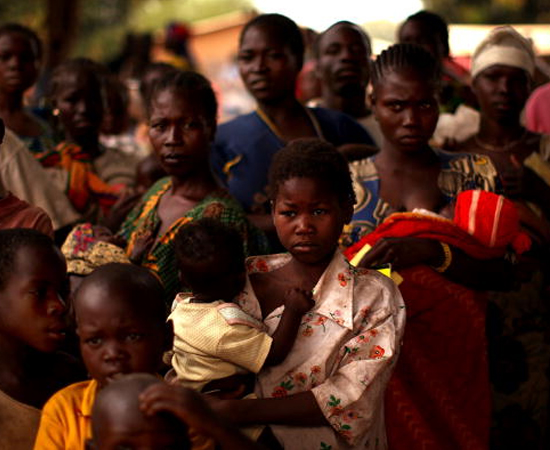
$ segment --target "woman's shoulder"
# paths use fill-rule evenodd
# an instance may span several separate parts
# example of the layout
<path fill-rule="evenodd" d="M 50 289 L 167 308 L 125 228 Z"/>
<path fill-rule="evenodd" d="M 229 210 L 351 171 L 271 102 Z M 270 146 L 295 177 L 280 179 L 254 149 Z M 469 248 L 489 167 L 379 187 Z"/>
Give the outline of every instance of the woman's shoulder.
<path fill-rule="evenodd" d="M 245 139 L 249 137 L 247 133 L 253 132 L 262 122 L 255 111 L 249 112 L 251 113 L 241 115 L 237 117 L 219 125 L 216 134 L 216 143 L 230 139 Z"/>
<path fill-rule="evenodd" d="M 459 147 L 456 152 L 451 152 L 439 149 L 433 149 L 439 159 L 443 170 L 450 169 L 467 172 L 475 172 L 491 174 L 496 174 L 496 170 L 493 165 L 489 157 L 485 155 L 476 153 L 471 153 L 466 149 L 469 147 Z"/>

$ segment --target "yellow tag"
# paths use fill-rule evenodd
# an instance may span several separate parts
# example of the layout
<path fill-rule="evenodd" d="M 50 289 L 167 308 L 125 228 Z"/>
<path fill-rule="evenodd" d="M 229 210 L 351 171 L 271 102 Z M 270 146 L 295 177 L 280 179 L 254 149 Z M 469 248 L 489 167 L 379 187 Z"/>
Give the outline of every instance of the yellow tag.
<path fill-rule="evenodd" d="M 398 272 L 391 270 L 391 265 L 386 266 L 375 270 L 392 279 L 397 286 L 403 282 L 403 278 L 399 274 Z M 372 248 L 369 244 L 365 244 L 358 253 L 354 256 L 350 262 L 352 265 L 357 266 L 363 258 Z"/>

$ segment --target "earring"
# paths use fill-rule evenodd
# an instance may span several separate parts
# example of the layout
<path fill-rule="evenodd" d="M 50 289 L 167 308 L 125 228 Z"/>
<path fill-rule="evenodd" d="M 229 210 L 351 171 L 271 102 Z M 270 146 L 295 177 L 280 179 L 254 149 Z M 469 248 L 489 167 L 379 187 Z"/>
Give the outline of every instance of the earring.
<path fill-rule="evenodd" d="M 58 108 L 54 108 L 52 112 L 53 116 L 57 117 L 58 116 L 60 115 L 60 110 Z"/>

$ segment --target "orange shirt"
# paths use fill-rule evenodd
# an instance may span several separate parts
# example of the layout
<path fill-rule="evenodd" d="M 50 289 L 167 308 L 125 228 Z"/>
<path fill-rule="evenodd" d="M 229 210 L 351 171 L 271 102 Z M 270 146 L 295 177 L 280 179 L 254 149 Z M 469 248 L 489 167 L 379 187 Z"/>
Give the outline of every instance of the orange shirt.
<path fill-rule="evenodd" d="M 97 392 L 98 384 L 96 380 L 90 380 L 70 385 L 54 394 L 48 401 L 43 408 L 38 432 L 33 450 L 84 450 L 86 441 L 91 438 L 91 419 L 92 409 Z M 192 444 L 192 450 L 212 450 L 216 447 L 213 440 L 190 429 L 189 433 Z"/>
<path fill-rule="evenodd" d="M 43 408 L 38 432 L 34 447 L 35 450 L 69 449 L 84 449 L 86 440 L 91 438 L 91 413 L 97 390 L 98 384 L 95 379 L 73 384 L 59 391 L 50 398 Z"/>

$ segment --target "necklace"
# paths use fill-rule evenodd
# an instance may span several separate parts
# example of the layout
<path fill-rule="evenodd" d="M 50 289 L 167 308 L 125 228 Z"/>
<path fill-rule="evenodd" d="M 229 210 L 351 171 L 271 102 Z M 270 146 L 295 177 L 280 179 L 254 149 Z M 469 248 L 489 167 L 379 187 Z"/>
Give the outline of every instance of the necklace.
<path fill-rule="evenodd" d="M 476 144 L 481 148 L 487 151 L 492 152 L 504 153 L 512 151 L 513 149 L 524 142 L 528 134 L 528 130 L 525 128 L 522 134 L 519 139 L 514 140 L 506 144 L 499 146 L 487 143 L 483 141 L 476 134 L 474 138 Z"/>
<path fill-rule="evenodd" d="M 272 132 L 274 134 L 283 142 L 285 142 L 279 129 L 261 108 L 257 106 L 256 112 Z M 317 120 L 317 119 L 310 109 L 304 106 L 304 110 L 313 126 L 313 127 L 318 138 L 324 139 L 324 137 L 320 125 Z"/>

